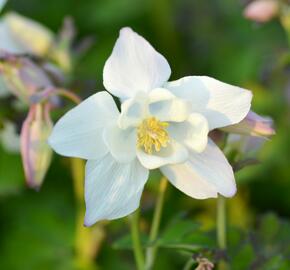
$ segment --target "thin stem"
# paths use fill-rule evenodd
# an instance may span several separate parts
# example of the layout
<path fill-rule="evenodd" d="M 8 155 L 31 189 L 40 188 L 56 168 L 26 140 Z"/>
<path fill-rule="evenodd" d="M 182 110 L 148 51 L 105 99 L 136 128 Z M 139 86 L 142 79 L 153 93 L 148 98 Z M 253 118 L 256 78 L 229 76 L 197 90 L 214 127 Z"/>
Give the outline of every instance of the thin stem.
<path fill-rule="evenodd" d="M 72 92 L 65 89 L 59 88 L 58 88 L 52 92 L 54 93 L 52 94 L 56 95 L 60 95 L 65 97 L 69 99 L 75 103 L 77 104 L 81 103 L 81 98 L 77 95 Z"/>
<path fill-rule="evenodd" d="M 226 211 L 225 207 L 226 207 L 225 203 L 225 198 L 221 196 L 219 196 L 217 200 L 217 237 L 218 245 L 220 249 L 225 249 L 226 247 Z"/>
<path fill-rule="evenodd" d="M 149 237 L 149 241 L 152 245 L 147 248 L 146 253 L 146 269 L 149 270 L 153 267 L 158 248 L 154 245 L 155 240 L 156 241 L 158 234 L 163 209 L 165 193 L 167 186 L 168 182 L 166 178 L 167 177 L 162 177 L 161 181 L 160 182 L 159 190 L 156 204 L 151 228 Z"/>
<path fill-rule="evenodd" d="M 131 226 L 131 234 L 133 245 L 133 249 L 136 263 L 137 267 L 138 270 L 144 270 L 144 257 L 143 253 L 142 248 L 139 231 L 139 209 L 138 209 L 130 216 Z"/>
<path fill-rule="evenodd" d="M 59 95 L 57 96 L 62 96 L 70 100 L 76 104 L 78 104 L 82 101 L 80 97 L 74 93 L 66 89 L 62 88 L 47 88 L 41 92 L 31 96 L 30 101 L 33 103 L 37 103 L 47 101 L 47 100 L 49 97 Z"/>
<path fill-rule="evenodd" d="M 219 196 L 217 200 L 217 237 L 218 247 L 223 251 L 225 250 L 227 245 L 226 240 L 226 200 L 223 196 Z M 218 269 L 221 270 L 226 270 L 227 268 L 227 264 L 225 260 L 222 259 L 220 260 Z"/>

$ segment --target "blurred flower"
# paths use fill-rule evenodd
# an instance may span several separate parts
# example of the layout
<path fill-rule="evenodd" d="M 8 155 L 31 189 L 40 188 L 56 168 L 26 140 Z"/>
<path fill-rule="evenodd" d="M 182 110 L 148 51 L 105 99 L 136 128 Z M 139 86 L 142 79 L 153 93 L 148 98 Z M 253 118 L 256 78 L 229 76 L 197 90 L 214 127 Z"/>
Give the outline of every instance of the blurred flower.
<path fill-rule="evenodd" d="M 205 258 L 198 258 L 197 260 L 198 264 L 197 268 L 194 270 L 210 270 L 214 269 L 214 264 L 207 259 Z"/>
<path fill-rule="evenodd" d="M 226 146 L 224 150 L 225 153 L 232 157 L 232 162 L 235 162 L 234 167 L 233 165 L 235 171 L 239 170 L 247 166 L 252 165 L 259 163 L 256 157 L 258 152 L 270 136 L 275 134 L 275 131 L 273 127 L 273 120 L 269 117 L 262 117 L 251 111 L 250 111 L 246 118 L 239 123 L 235 125 L 222 129 L 223 131 L 230 132 L 227 138 Z"/>
<path fill-rule="evenodd" d="M 1 18 L 0 23 L 0 51 L 17 54 L 29 54 L 47 59 L 54 62 L 66 72 L 70 71 L 71 67 L 71 55 L 70 50 L 73 37 L 73 30 L 71 25 L 64 28 L 58 38 L 51 30 L 37 22 L 11 11 Z"/>
<path fill-rule="evenodd" d="M 21 132 L 21 152 L 23 165 L 27 183 L 29 187 L 39 189 L 43 181 L 51 161 L 52 151 L 47 142 L 47 139 L 51 132 L 53 126 L 50 117 L 50 105 L 46 103 L 37 104 L 31 105 L 28 115 L 26 119 L 23 124 Z"/>
<path fill-rule="evenodd" d="M 18 134 L 16 129 L 16 125 L 9 121 L 5 121 L 3 124 L 3 128 L 4 129 L 0 130 L 0 140 L 3 147 L 7 152 L 16 153 L 18 153 L 20 149 L 20 139 L 19 134 Z"/>
<path fill-rule="evenodd" d="M 275 134 L 275 131 L 273 127 L 273 120 L 269 117 L 263 117 L 259 115 L 252 111 L 250 111 L 247 115 L 240 123 L 223 128 L 222 130 L 226 132 L 239 134 L 244 135 L 248 135 L 262 137 L 268 137 Z"/>
<path fill-rule="evenodd" d="M 258 22 L 263 23 L 268 21 L 275 17 L 278 14 L 279 10 L 279 4 L 277 0 L 254 0 L 247 5 L 244 11 L 244 16 L 248 19 Z"/>
<path fill-rule="evenodd" d="M 168 62 L 143 38 L 128 28 L 123 28 L 112 52 L 104 67 L 104 84 L 106 89 L 123 101 L 120 114 L 111 95 L 105 91 L 94 94 L 63 116 L 55 126 L 49 140 L 50 145 L 59 154 L 87 159 L 85 187 L 86 212 L 85 225 L 89 226 L 102 219 L 116 219 L 132 213 L 139 205 L 142 192 L 149 175 L 149 170 L 159 168 L 172 184 L 189 196 L 200 199 L 215 197 L 219 193 L 227 197 L 233 196 L 237 190 L 232 169 L 222 152 L 208 137 L 208 131 L 240 122 L 248 114 L 252 97 L 251 92 L 238 87 L 232 86 L 206 76 L 189 76 L 173 82 L 168 82 L 171 72 Z"/>
<path fill-rule="evenodd" d="M 14 53 L 29 53 L 40 56 L 46 56 L 53 45 L 54 39 L 54 34 L 47 28 L 37 22 L 13 12 L 11 12 L 2 17 L 0 24 L 0 28 L 2 31 L 2 36 L 0 36 L 3 40 L 0 41 L 0 48 Z M 13 44 L 13 47 L 5 46 L 5 41 L 8 41 L 10 45 Z M 4 45 L 3 48 L 2 41 Z"/>
<path fill-rule="evenodd" d="M 229 148 L 231 150 L 235 150 L 239 153 L 242 154 L 242 157 L 245 158 L 255 155 L 261 148 L 267 140 L 267 139 L 259 137 L 248 136 L 233 134 L 229 134 L 227 141 L 226 152 Z"/>
<path fill-rule="evenodd" d="M 27 103 L 30 96 L 38 91 L 53 85 L 46 73 L 37 65 L 29 59 L 24 57 L 19 58 L 12 55 L 7 55 L 5 61 L 0 61 L 0 69 L 1 79 L 3 82 L 5 87 L 21 100 Z"/>
<path fill-rule="evenodd" d="M 67 16 L 64 20 L 63 25 L 55 43 L 55 45 L 51 51 L 51 58 L 58 63 L 58 64 L 65 72 L 69 72 L 70 71 L 72 67 L 71 46 L 75 36 L 75 27 L 72 18 L 68 17 Z"/>

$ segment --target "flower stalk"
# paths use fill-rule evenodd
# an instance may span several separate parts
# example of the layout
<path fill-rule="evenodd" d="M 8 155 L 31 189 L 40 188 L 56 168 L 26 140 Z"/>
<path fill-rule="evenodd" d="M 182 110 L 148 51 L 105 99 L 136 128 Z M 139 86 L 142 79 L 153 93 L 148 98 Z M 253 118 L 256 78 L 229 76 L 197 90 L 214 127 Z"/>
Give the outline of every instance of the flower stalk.
<path fill-rule="evenodd" d="M 222 196 L 220 194 L 217 200 L 217 239 L 218 247 L 221 249 L 219 250 L 225 251 L 227 245 L 226 238 L 226 199 Z M 223 270 L 227 269 L 227 267 L 226 263 L 222 258 L 221 261 L 219 263 L 219 268 L 217 269 Z"/>
<path fill-rule="evenodd" d="M 56 96 L 61 96 L 66 98 L 70 100 L 74 103 L 77 104 L 81 103 L 82 100 L 81 99 L 78 95 L 74 94 L 73 92 L 63 88 L 58 88 L 50 87 L 48 88 L 47 88 L 41 92 L 33 95 L 30 97 L 30 101 L 33 103 L 38 103 L 43 102 L 47 100 L 51 97 Z"/>
<path fill-rule="evenodd" d="M 140 211 L 138 208 L 130 217 L 131 233 L 133 248 L 136 265 L 138 270 L 144 270 L 144 256 L 142 248 L 139 230 L 139 219 Z"/>
<path fill-rule="evenodd" d="M 160 224 L 163 208 L 164 204 L 165 192 L 167 188 L 168 182 L 167 178 L 163 176 L 161 179 L 160 183 L 159 190 L 157 197 L 158 198 L 157 200 L 155 209 L 151 228 L 149 237 L 149 241 L 151 245 L 147 248 L 146 253 L 146 268 L 144 269 L 148 270 L 152 269 L 158 249 L 154 243 L 156 240 L 158 235 Z"/>

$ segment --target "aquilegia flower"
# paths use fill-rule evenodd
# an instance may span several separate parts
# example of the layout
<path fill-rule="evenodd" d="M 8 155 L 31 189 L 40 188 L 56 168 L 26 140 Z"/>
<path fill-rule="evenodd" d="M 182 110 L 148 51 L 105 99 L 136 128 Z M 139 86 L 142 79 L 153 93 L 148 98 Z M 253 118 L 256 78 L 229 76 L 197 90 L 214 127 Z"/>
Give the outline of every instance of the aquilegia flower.
<path fill-rule="evenodd" d="M 89 226 L 102 219 L 116 219 L 127 215 L 135 210 L 139 205 L 141 195 L 149 174 L 149 170 L 159 168 L 172 184 L 189 196 L 199 199 L 214 197 L 219 193 L 227 197 L 233 196 L 236 191 L 233 171 L 222 152 L 207 136 L 210 130 L 234 124 L 242 120 L 249 112 L 252 95 L 248 90 L 226 84 L 207 76 L 189 76 L 173 82 L 168 82 L 171 72 L 168 62 L 143 38 L 128 28 L 123 28 L 112 52 L 104 67 L 104 85 L 108 92 L 102 91 L 93 95 L 63 116 L 54 127 L 49 143 L 55 151 L 63 155 L 88 159 L 86 166 L 85 193 L 86 207 L 85 225 Z M 122 100 L 120 113 L 109 92 Z"/>

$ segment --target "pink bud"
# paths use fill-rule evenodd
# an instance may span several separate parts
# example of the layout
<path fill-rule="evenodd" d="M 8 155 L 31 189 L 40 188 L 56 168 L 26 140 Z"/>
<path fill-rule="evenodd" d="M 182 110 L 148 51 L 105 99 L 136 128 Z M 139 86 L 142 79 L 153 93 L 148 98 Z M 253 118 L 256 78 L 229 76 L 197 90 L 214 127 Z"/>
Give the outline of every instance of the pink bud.
<path fill-rule="evenodd" d="M 50 109 L 50 105 L 46 103 L 40 103 L 31 105 L 28 115 L 26 119 L 23 124 L 21 132 L 21 152 L 23 165 L 27 183 L 29 187 L 39 189 L 43 181 L 50 164 L 52 155 L 52 151 L 47 142 L 48 137 L 50 134 L 53 126 L 49 115 Z"/>
<path fill-rule="evenodd" d="M 248 114 L 240 123 L 222 128 L 223 131 L 231 133 L 261 137 L 268 137 L 275 134 L 275 131 L 272 126 L 273 126 L 273 122 L 271 118 L 267 117 L 263 117 L 257 114 L 252 111 L 251 110 Z"/>
<path fill-rule="evenodd" d="M 244 17 L 250 20 L 252 20 L 260 23 L 264 23 L 270 20 L 277 15 L 279 10 L 279 6 L 278 1 L 274 0 L 255 0 L 247 5 L 244 11 Z"/>

